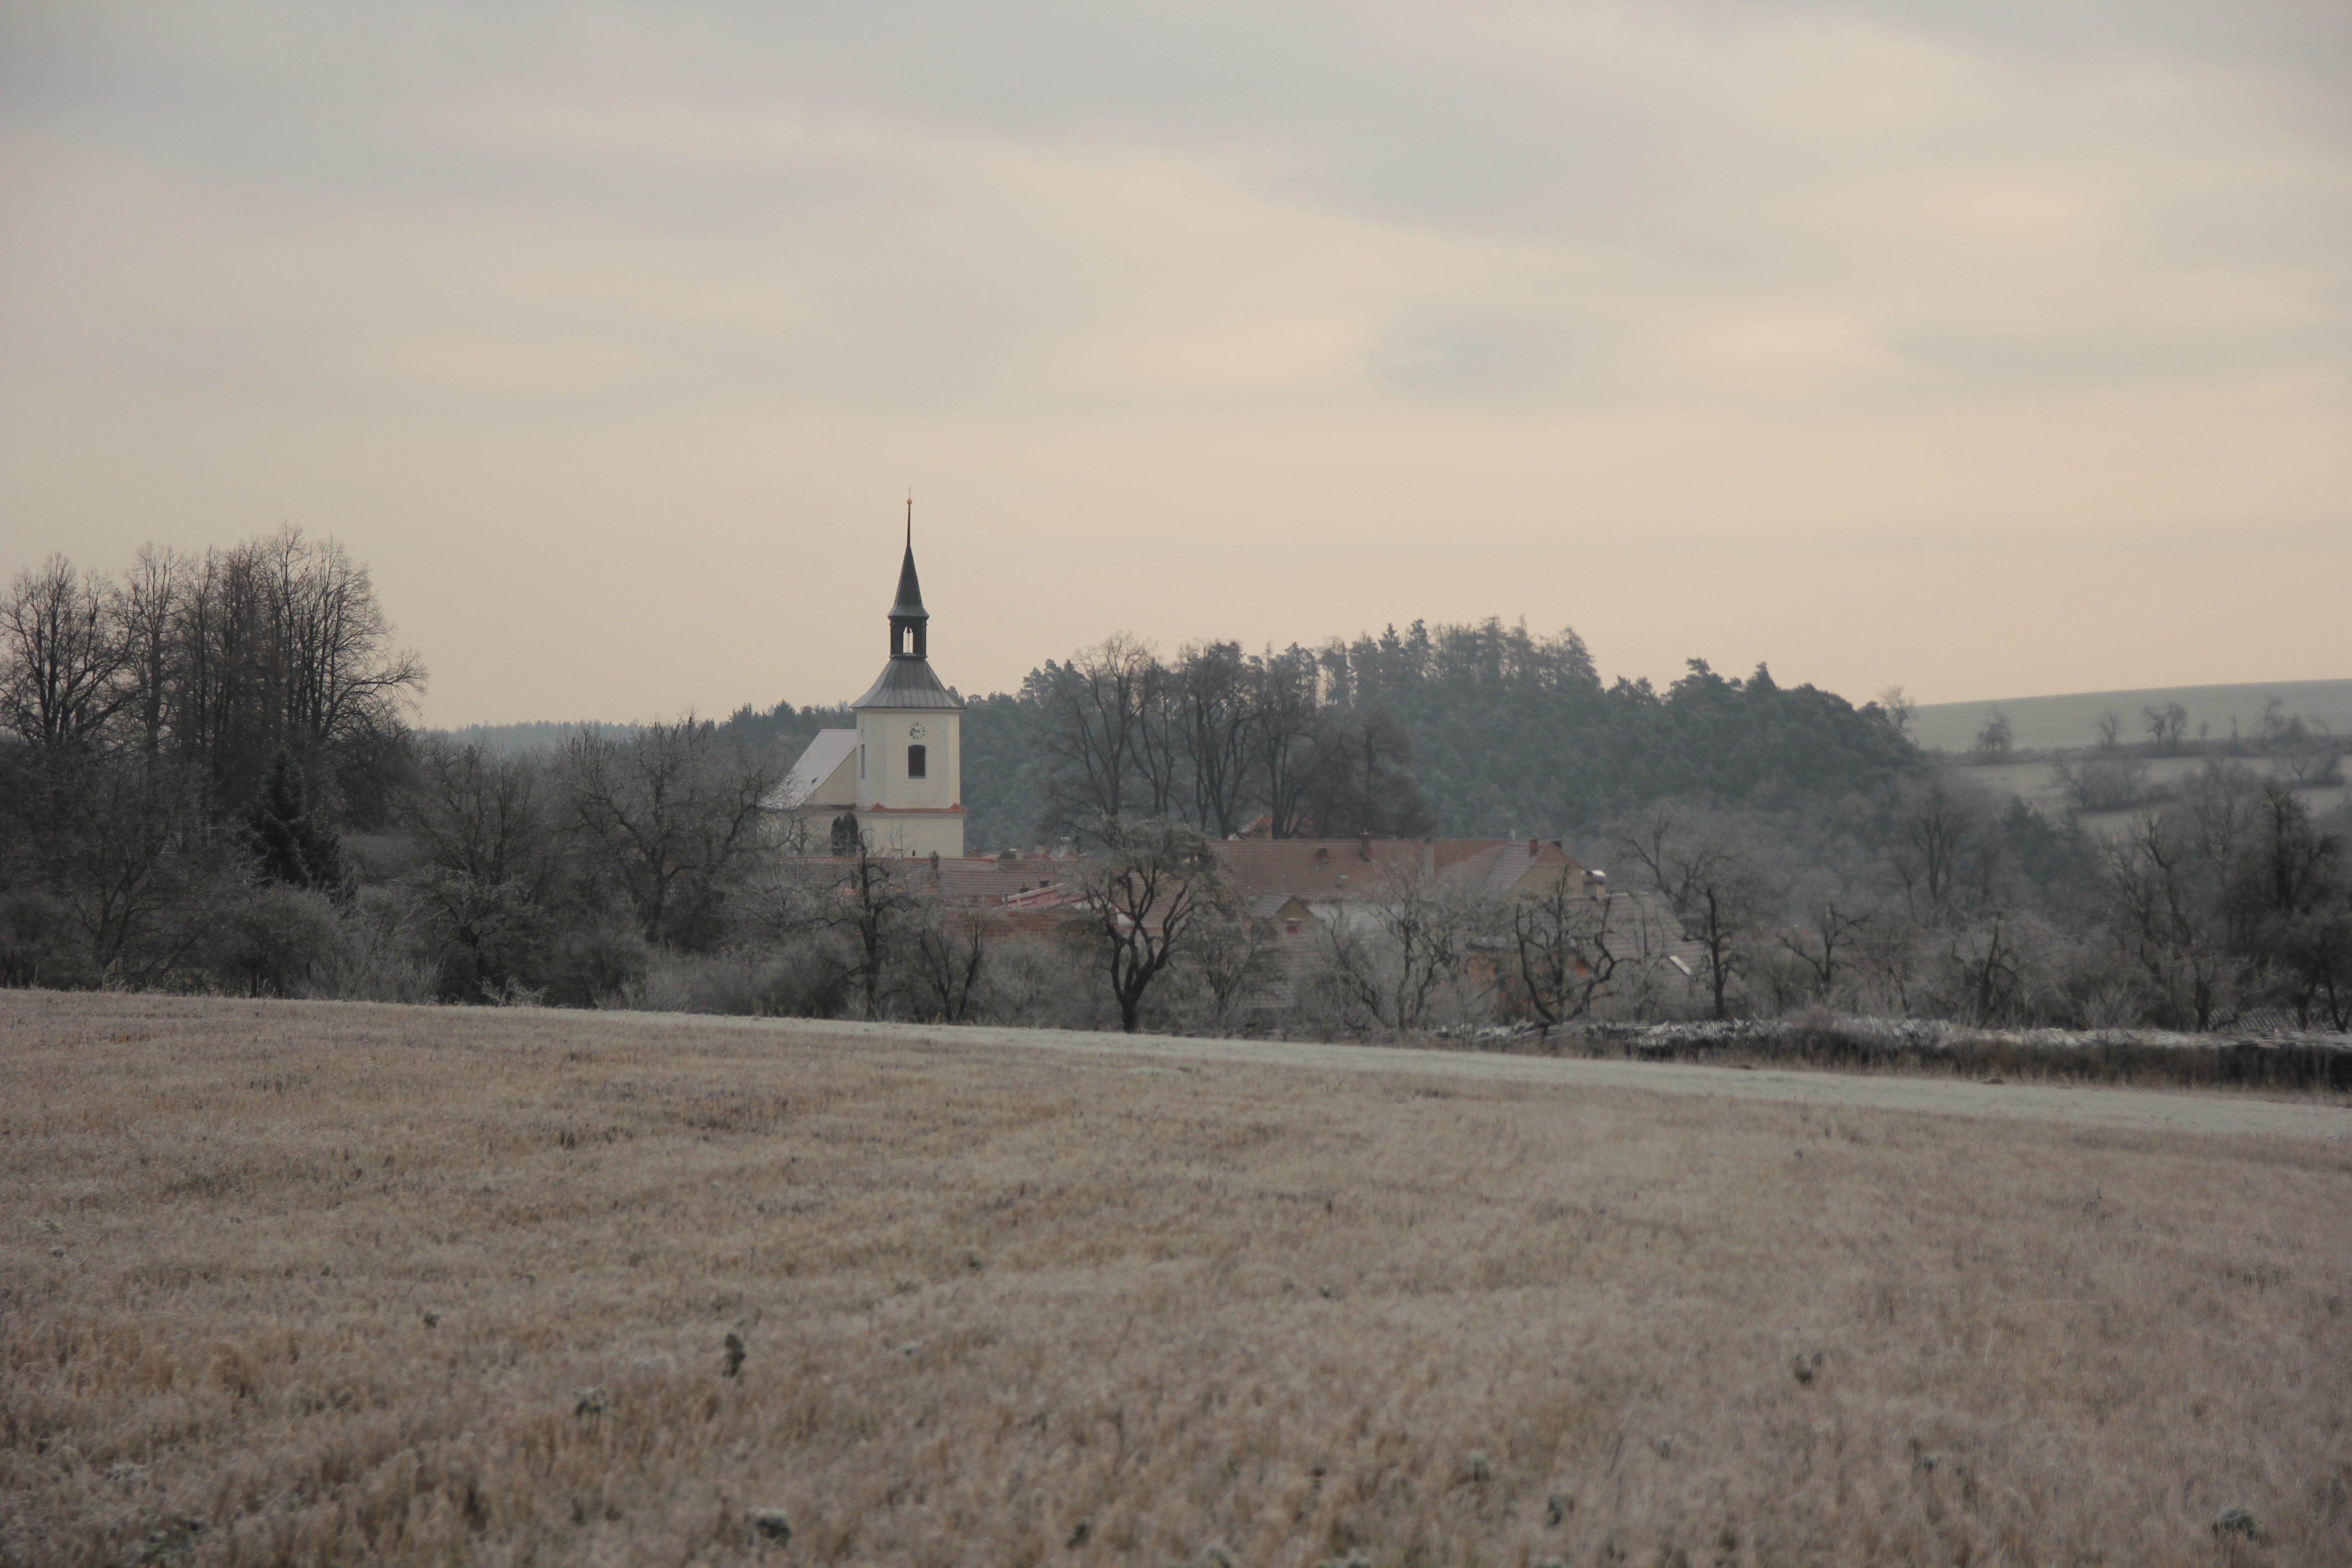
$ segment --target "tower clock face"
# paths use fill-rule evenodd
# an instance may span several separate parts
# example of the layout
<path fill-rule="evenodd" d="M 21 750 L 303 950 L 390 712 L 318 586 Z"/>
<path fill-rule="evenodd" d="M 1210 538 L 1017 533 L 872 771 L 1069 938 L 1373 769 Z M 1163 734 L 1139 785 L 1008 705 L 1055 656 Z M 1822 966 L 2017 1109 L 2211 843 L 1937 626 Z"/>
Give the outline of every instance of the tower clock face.
<path fill-rule="evenodd" d="M 925 728 L 921 723 L 918 722 L 910 725 L 908 732 L 910 738 L 918 740 L 921 739 L 926 733 Z"/>

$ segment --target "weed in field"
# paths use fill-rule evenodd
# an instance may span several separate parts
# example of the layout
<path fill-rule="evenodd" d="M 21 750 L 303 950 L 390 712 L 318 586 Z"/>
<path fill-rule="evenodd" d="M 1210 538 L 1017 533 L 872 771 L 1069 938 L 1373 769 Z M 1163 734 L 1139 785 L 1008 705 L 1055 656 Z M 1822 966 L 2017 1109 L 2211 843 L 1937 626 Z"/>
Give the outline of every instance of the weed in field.
<path fill-rule="evenodd" d="M 738 1377 L 746 1356 L 745 1342 L 740 1331 L 730 1330 L 725 1336 L 723 1376 L 730 1379 Z"/>
<path fill-rule="evenodd" d="M 756 1508 L 749 1511 L 749 1521 L 755 1539 L 763 1544 L 786 1545 L 793 1537 L 793 1526 L 785 1510 L 772 1508 Z"/>
<path fill-rule="evenodd" d="M 2263 1541 L 2263 1535 L 2256 1517 L 2247 1508 L 2233 1505 L 2223 1509 L 2217 1514 L 2211 1528 L 2215 1537 L 2226 1538 L 2233 1536 L 2258 1543 Z"/>

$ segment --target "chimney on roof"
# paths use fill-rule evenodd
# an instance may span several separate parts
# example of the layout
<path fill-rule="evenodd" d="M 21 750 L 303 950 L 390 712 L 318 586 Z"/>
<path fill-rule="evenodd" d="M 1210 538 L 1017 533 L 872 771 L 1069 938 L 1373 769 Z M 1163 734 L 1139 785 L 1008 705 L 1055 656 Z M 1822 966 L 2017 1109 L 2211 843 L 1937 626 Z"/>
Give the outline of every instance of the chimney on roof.
<path fill-rule="evenodd" d="M 1539 839 L 1531 837 L 1528 841 L 1527 850 L 1531 859 L 1539 853 Z"/>
<path fill-rule="evenodd" d="M 1360 839 L 1360 858 L 1366 862 L 1370 862 L 1373 858 L 1371 850 L 1372 837 L 1370 833 L 1363 833 Z"/>

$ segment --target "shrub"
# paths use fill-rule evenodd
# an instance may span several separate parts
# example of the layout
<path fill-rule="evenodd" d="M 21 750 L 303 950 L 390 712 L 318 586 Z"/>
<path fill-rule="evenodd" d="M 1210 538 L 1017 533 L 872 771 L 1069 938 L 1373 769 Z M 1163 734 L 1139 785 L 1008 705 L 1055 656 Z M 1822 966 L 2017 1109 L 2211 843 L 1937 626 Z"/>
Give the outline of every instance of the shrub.
<path fill-rule="evenodd" d="M 551 942 L 540 970 L 551 1005 L 594 1007 L 609 998 L 619 998 L 644 982 L 656 953 L 632 923 L 609 919 L 562 930 Z"/>
<path fill-rule="evenodd" d="M 69 986 L 86 983 L 80 954 L 66 905 L 43 891 L 27 889 L 0 894 L 0 984 L 11 986 Z"/>
<path fill-rule="evenodd" d="M 315 974 L 331 968 L 342 950 L 342 924 L 326 893 L 279 882 L 256 889 L 230 903 L 208 952 L 205 968 L 217 988 L 253 996 L 301 994 Z"/>

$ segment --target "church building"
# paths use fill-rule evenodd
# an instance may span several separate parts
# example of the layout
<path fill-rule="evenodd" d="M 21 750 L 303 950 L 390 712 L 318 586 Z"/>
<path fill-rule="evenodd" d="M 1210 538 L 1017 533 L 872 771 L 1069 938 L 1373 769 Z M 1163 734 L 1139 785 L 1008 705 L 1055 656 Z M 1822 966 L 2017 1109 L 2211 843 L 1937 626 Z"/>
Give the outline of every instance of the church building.
<path fill-rule="evenodd" d="M 890 657 L 870 689 L 852 704 L 856 729 L 819 731 L 788 776 L 778 797 L 793 843 L 803 854 L 848 856 L 863 850 L 878 857 L 963 857 L 965 808 L 961 802 L 961 723 L 963 703 L 942 684 L 927 658 L 928 621 L 912 552 L 910 526 L 895 601 L 888 611 Z"/>

